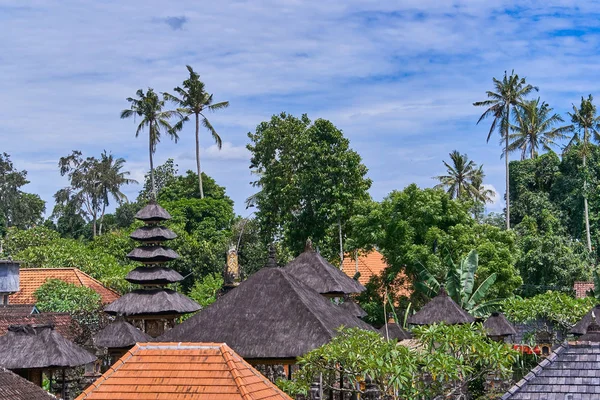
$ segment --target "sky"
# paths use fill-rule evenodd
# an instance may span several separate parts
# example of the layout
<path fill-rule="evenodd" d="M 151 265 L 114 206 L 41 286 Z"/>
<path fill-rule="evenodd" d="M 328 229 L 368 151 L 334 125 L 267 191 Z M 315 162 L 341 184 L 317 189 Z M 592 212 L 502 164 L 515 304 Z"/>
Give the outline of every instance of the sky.
<path fill-rule="evenodd" d="M 170 91 L 187 77 L 186 63 L 194 67 L 216 101 L 230 101 L 230 107 L 209 116 L 224 142 L 220 152 L 207 131 L 201 133 L 203 170 L 226 188 L 238 214 L 248 216 L 243 201 L 252 193 L 247 134 L 272 115 L 283 112 L 331 120 L 350 139 L 351 147 L 361 155 L 373 182 L 370 194 L 377 200 L 414 182 L 425 188 L 436 184 L 432 177 L 446 172 L 442 162 L 455 149 L 484 166 L 485 182 L 499 194 L 487 211 L 503 210 L 504 164 L 496 135 L 486 144 L 490 120 L 475 125 L 482 110 L 471 105 L 492 89 L 492 78 L 513 70 L 541 89 L 537 94 L 563 115 L 583 96 L 600 93 L 600 3 L 595 1 L 501 1 L 489 0 L 321 1 L 303 0 L 191 2 L 135 1 L 26 1 L 0 0 L 0 152 L 9 153 L 16 168 L 27 170 L 30 183 L 23 190 L 41 195 L 51 213 L 54 192 L 68 184 L 57 168 L 58 159 L 78 148 L 87 156 L 99 156 L 103 149 L 127 160 L 126 167 L 140 183 L 149 167 L 146 136 L 135 139 L 135 121 L 118 118 L 138 88 Z M 155 166 L 173 157 L 181 173 L 195 168 L 194 127 L 186 126 L 177 145 L 164 137 L 155 153 Z M 140 187 L 132 184 L 123 191 L 134 200 Z"/>

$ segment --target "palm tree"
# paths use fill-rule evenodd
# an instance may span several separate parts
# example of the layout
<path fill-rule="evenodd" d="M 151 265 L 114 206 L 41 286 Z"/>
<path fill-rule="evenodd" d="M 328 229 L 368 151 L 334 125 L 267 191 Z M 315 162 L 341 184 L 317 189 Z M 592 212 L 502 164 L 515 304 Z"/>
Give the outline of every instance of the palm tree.
<path fill-rule="evenodd" d="M 447 169 L 447 175 L 436 176 L 434 179 L 439 180 L 440 184 L 436 185 L 435 188 L 445 189 L 451 198 L 460 198 L 473 197 L 474 194 L 472 184 L 473 180 L 477 178 L 478 171 L 477 166 L 472 160 L 469 160 L 466 154 L 460 154 L 456 149 L 449 154 L 451 160 L 452 166 L 445 161 L 443 162 Z"/>
<path fill-rule="evenodd" d="M 485 173 L 483 171 L 483 166 L 478 166 L 480 167 L 476 170 L 471 182 L 472 192 L 473 198 L 474 198 L 484 204 L 493 202 L 493 198 L 496 194 L 493 190 L 485 188 L 483 184 L 483 178 L 485 177 Z"/>
<path fill-rule="evenodd" d="M 228 101 L 221 102 L 213 104 L 213 95 L 206 92 L 204 83 L 200 79 L 199 75 L 193 70 L 191 66 L 187 65 L 189 73 L 189 78 L 184 81 L 181 88 L 180 86 L 173 89 L 180 97 L 165 93 L 165 99 L 172 101 L 177 104 L 178 108 L 177 110 L 182 116 L 181 120 L 176 123 L 173 130 L 178 131 L 182 129 L 184 123 L 189 121 L 190 115 L 195 115 L 196 160 L 199 185 L 200 197 L 204 199 L 200 158 L 199 130 L 201 122 L 204 127 L 209 130 L 219 150 L 223 147 L 221 138 L 205 115 L 205 111 L 214 111 L 226 108 L 230 105 Z"/>
<path fill-rule="evenodd" d="M 509 152 L 521 150 L 521 160 L 524 160 L 528 154 L 532 159 L 538 156 L 538 149 L 540 146 L 546 151 L 551 151 L 551 147 L 556 145 L 555 140 L 562 139 L 566 137 L 565 133 L 573 128 L 566 126 L 554 127 L 565 120 L 558 114 L 552 113 L 553 109 L 549 105 L 539 99 L 524 102 L 522 106 L 518 108 L 515 117 L 517 125 L 510 128 L 514 133 L 509 135 L 510 143 L 508 147 Z"/>
<path fill-rule="evenodd" d="M 165 100 L 161 100 L 151 87 L 145 93 L 141 88 L 136 92 L 137 98 L 126 98 L 131 105 L 130 109 L 123 110 L 120 115 L 122 119 L 138 116 L 143 118 L 139 124 L 136 131 L 136 138 L 144 128 L 148 126 L 150 167 L 151 183 L 153 200 L 156 200 L 156 195 L 154 176 L 153 155 L 156 150 L 156 146 L 160 141 L 161 130 L 164 129 L 169 136 L 176 142 L 178 141 L 178 135 L 171 125 L 168 120 L 176 114 L 176 111 L 163 111 Z"/>
<path fill-rule="evenodd" d="M 588 251 L 592 252 L 591 242 L 589 220 L 588 202 L 587 197 L 587 178 L 585 178 L 586 162 L 590 149 L 590 135 L 593 135 L 593 139 L 597 141 L 600 140 L 600 117 L 596 115 L 596 107 L 593 103 L 593 98 L 591 94 L 586 99 L 582 97 L 579 110 L 574 104 L 572 113 L 568 113 L 571 118 L 574 134 L 567 147 L 571 147 L 574 143 L 581 143 L 581 150 L 584 173 L 584 188 L 583 192 L 584 204 L 584 214 L 585 220 L 587 245 Z M 580 138 L 580 133 L 583 133 L 583 138 Z"/>
<path fill-rule="evenodd" d="M 515 74 L 513 69 L 510 76 L 505 72 L 502 81 L 493 78 L 494 87 L 495 91 L 486 91 L 488 100 L 473 103 L 474 106 L 480 106 L 487 107 L 486 111 L 482 114 L 477 122 L 477 124 L 487 117 L 493 117 L 493 121 L 491 125 L 487 138 L 488 143 L 494 130 L 498 127 L 502 138 L 505 139 L 505 153 L 508 153 L 509 143 L 509 132 L 511 108 L 513 109 L 523 104 L 524 98 L 534 90 L 537 92 L 538 88 L 526 83 L 526 78 L 521 78 Z M 505 158 L 506 178 L 506 227 L 510 230 L 510 201 L 509 178 L 509 162 L 507 154 Z"/>
<path fill-rule="evenodd" d="M 104 151 L 98 164 L 99 172 L 98 188 L 100 196 L 102 200 L 102 208 L 99 227 L 99 234 L 102 235 L 103 219 L 105 214 L 105 210 L 109 203 L 111 197 L 120 204 L 127 201 L 126 195 L 121 192 L 121 186 L 138 183 L 136 180 L 128 178 L 130 171 L 121 171 L 126 161 L 122 158 L 115 159 L 113 155 Z"/>

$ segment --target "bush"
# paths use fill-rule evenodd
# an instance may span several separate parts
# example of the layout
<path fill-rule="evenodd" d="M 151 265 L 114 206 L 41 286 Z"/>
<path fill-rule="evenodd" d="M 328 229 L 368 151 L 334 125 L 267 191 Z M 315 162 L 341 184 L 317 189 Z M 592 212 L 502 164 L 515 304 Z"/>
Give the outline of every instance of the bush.
<path fill-rule="evenodd" d="M 42 312 L 59 312 L 66 313 L 91 312 L 96 310 L 100 307 L 101 301 L 100 295 L 90 288 L 83 286 L 79 286 L 56 279 L 50 279 L 36 290 L 33 295 L 36 299 L 36 307 Z"/>

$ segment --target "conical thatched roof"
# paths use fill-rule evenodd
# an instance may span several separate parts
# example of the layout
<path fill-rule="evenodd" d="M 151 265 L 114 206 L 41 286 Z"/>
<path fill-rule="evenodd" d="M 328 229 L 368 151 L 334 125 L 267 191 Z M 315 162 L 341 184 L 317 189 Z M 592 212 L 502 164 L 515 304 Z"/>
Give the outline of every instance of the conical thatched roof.
<path fill-rule="evenodd" d="M 59 333 L 55 331 L 53 325 L 17 325 L 10 327 L 6 335 L 0 337 L 0 364 L 6 368 L 13 369 L 54 368 L 81 366 L 95 361 L 96 357 L 84 349 L 62 337 Z"/>
<path fill-rule="evenodd" d="M 440 293 L 426 304 L 417 312 L 408 319 L 408 324 L 419 325 L 428 325 L 436 323 L 459 324 L 471 323 L 475 321 L 475 319 L 465 311 L 455 302 L 449 297 L 444 287 L 441 286 Z"/>
<path fill-rule="evenodd" d="M 594 321 L 592 321 L 589 325 L 586 333 L 578 338 L 578 341 L 585 342 L 593 342 L 597 343 L 600 342 L 600 325 L 599 325 Z"/>
<path fill-rule="evenodd" d="M 124 295 L 112 303 L 105 307 L 104 311 L 109 314 L 116 315 L 132 316 L 139 315 L 162 315 L 183 314 L 197 311 L 202 307 L 188 297 L 169 289 L 153 289 L 149 290 L 139 289 Z"/>
<path fill-rule="evenodd" d="M 278 268 L 264 268 L 255 274 L 202 311 L 159 337 L 158 341 L 187 342 L 225 342 L 245 359 L 294 359 L 330 341 L 337 333 L 337 329 L 341 326 L 374 330 L 370 326 L 351 314 L 344 311 L 282 269 Z"/>
<path fill-rule="evenodd" d="M 140 246 L 132 250 L 127 256 L 127 257 L 133 261 L 137 261 L 145 263 L 150 263 L 165 262 L 174 260 L 178 258 L 179 256 L 175 251 L 167 247 L 161 246 Z"/>
<path fill-rule="evenodd" d="M 183 280 L 184 278 L 177 272 L 169 268 L 157 266 L 155 267 L 138 267 L 128 273 L 125 279 L 129 282 L 136 284 L 164 284 L 175 283 Z"/>
<path fill-rule="evenodd" d="M 136 213 L 135 218 L 147 222 L 157 222 L 171 219 L 170 214 L 163 208 L 152 200 L 149 204 Z"/>
<path fill-rule="evenodd" d="M 11 400 L 56 400 L 56 397 L 52 395 L 33 383 L 10 371 L 0 366 L 0 399 Z"/>
<path fill-rule="evenodd" d="M 390 340 L 395 339 L 399 341 L 413 338 L 411 334 L 400 327 L 397 323 L 393 322 L 388 322 L 387 327 L 387 336 Z M 379 333 L 386 339 L 386 324 L 379 329 Z"/>
<path fill-rule="evenodd" d="M 139 342 L 141 343 L 150 342 L 154 339 L 124 320 L 118 320 L 111 323 L 97 333 L 94 337 L 94 343 L 96 347 L 111 348 L 125 348 L 130 347 Z"/>
<path fill-rule="evenodd" d="M 147 242 L 160 242 L 174 239 L 178 236 L 174 232 L 169 229 L 165 227 L 153 225 L 147 225 L 137 229 L 131 233 L 130 238 L 140 241 Z"/>
<path fill-rule="evenodd" d="M 338 306 L 341 308 L 355 316 L 359 318 L 363 318 L 368 315 L 366 311 L 361 308 L 359 304 L 358 304 L 352 300 L 347 300 L 342 303 Z"/>
<path fill-rule="evenodd" d="M 285 266 L 287 272 L 319 293 L 326 295 L 340 296 L 346 294 L 358 293 L 364 291 L 365 287 L 348 276 L 341 270 L 332 265 L 319 254 L 313 250 L 309 242 L 305 251 Z"/>
<path fill-rule="evenodd" d="M 491 316 L 485 321 L 484 326 L 487 332 L 488 336 L 498 336 L 496 337 L 505 336 L 516 335 L 516 332 L 513 326 L 505 317 L 502 313 L 497 312 L 493 312 Z"/>
<path fill-rule="evenodd" d="M 570 333 L 577 335 L 582 335 L 586 333 L 588 327 L 591 323 L 595 321 L 596 323 L 600 325 L 600 304 L 592 308 L 571 330 Z"/>

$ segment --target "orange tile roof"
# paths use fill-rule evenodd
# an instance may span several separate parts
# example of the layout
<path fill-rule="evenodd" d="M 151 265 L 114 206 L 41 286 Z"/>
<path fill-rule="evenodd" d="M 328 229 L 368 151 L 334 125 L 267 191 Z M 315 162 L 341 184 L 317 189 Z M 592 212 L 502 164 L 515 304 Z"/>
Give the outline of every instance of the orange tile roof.
<path fill-rule="evenodd" d="M 349 277 L 354 277 L 357 271 L 361 274 L 358 279 L 361 284 L 366 285 L 373 276 L 380 275 L 388 266 L 382 254 L 378 250 L 373 250 L 366 254 L 359 254 L 358 263 L 354 255 L 349 254 L 345 255 L 342 265 L 342 269 Z M 408 283 L 407 283 L 397 288 L 397 295 L 409 296 L 412 292 Z M 401 277 L 405 276 L 401 271 L 400 276 Z"/>
<path fill-rule="evenodd" d="M 80 286 L 85 286 L 94 290 L 100 295 L 103 304 L 107 304 L 112 302 L 120 297 L 118 293 L 106 287 L 98 281 L 76 268 L 20 268 L 20 288 L 19 292 L 9 296 L 9 304 L 35 304 L 34 292 L 49 279 L 58 279 Z"/>
<path fill-rule="evenodd" d="M 105 373 L 79 396 L 76 400 L 127 399 L 147 400 L 151 399 L 176 400 L 192 399 L 213 400 L 226 400 L 291 399 L 225 344 L 211 343 L 154 343 L 138 343 L 119 360 Z"/>
<path fill-rule="evenodd" d="M 81 328 L 77 323 L 68 313 L 40 313 L 24 316 L 25 315 L 0 316 L 0 336 L 4 335 L 8 331 L 8 327 L 12 325 L 23 325 L 28 324 L 41 325 L 50 324 L 54 325 L 57 332 L 67 339 L 73 341 L 82 333 Z"/>

